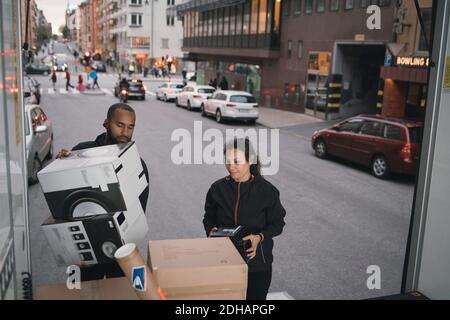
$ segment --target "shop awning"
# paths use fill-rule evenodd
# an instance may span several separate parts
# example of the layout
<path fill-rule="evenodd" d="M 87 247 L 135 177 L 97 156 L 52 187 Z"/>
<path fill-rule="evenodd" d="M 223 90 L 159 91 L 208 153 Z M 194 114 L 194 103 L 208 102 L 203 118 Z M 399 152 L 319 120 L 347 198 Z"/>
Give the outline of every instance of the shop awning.
<path fill-rule="evenodd" d="M 427 84 L 428 76 L 428 69 L 424 68 L 413 68 L 391 67 L 382 67 L 381 70 L 380 77 L 384 79 L 391 79 L 395 81 L 403 81 L 407 82 Z"/>

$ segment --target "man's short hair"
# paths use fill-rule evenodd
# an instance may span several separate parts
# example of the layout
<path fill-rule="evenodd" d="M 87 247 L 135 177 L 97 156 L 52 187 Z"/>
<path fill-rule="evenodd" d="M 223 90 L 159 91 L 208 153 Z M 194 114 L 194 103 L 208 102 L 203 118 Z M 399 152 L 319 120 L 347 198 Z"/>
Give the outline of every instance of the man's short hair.
<path fill-rule="evenodd" d="M 134 109 L 129 105 L 125 103 L 117 103 L 110 106 L 110 107 L 107 114 L 107 120 L 109 121 L 112 117 L 115 111 L 119 109 L 134 113 L 135 113 Z"/>

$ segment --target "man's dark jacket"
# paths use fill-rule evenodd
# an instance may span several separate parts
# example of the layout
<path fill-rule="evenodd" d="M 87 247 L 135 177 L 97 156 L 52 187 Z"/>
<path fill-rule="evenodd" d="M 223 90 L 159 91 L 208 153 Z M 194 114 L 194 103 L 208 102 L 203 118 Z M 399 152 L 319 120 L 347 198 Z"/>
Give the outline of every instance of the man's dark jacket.
<path fill-rule="evenodd" d="M 248 262 L 249 272 L 255 272 L 269 270 L 273 261 L 273 256 L 272 252 L 274 243 L 272 238 L 282 233 L 285 224 L 284 219 L 286 212 L 281 203 L 279 197 L 279 190 L 261 176 L 257 176 L 246 182 L 237 183 L 230 177 L 223 178 L 212 184 L 207 194 L 205 205 L 205 213 L 203 221 L 205 232 L 208 236 L 212 228 L 244 226 L 247 232 L 254 234 L 263 233 L 264 239 L 258 246 L 256 256 Z"/>
<path fill-rule="evenodd" d="M 96 141 L 91 141 L 83 142 L 78 144 L 73 148 L 72 149 L 73 151 L 103 146 L 107 145 L 107 139 L 106 132 L 101 134 L 94 140 Z M 145 212 L 149 194 L 149 186 L 147 186 L 139 197 L 144 213 Z M 145 176 L 147 180 L 147 184 L 149 181 L 149 176 L 147 167 L 145 163 L 141 157 L 141 161 Z"/>

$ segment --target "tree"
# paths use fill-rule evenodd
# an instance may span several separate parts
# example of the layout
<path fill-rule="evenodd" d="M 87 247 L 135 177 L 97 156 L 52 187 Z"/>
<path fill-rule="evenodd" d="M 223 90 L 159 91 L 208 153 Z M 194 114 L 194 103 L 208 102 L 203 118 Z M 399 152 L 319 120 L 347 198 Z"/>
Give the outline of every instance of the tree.
<path fill-rule="evenodd" d="M 69 28 L 65 25 L 61 25 L 59 28 L 59 32 L 61 33 L 64 38 L 69 38 L 70 36 L 70 32 Z"/>

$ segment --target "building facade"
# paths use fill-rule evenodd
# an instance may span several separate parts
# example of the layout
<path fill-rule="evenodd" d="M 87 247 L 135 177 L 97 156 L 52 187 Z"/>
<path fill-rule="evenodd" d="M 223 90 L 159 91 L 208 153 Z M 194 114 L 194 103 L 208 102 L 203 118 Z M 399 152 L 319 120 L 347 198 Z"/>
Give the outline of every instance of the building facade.
<path fill-rule="evenodd" d="M 387 116 L 412 119 L 422 121 L 424 120 L 426 104 L 429 63 L 429 46 L 431 38 L 432 0 L 420 0 L 419 4 L 425 28 L 425 37 L 420 26 L 419 20 L 415 5 L 413 0 L 402 0 L 397 15 L 397 23 L 395 31 L 397 40 L 395 44 L 391 46 L 386 58 L 385 65 L 381 70 L 382 83 L 380 93 L 380 97 L 378 106 L 382 115 Z"/>
<path fill-rule="evenodd" d="M 198 79 L 204 83 L 219 76 L 225 76 L 233 88 L 251 91 L 259 100 L 260 105 L 285 109 L 296 112 L 315 111 L 334 112 L 341 116 L 362 112 L 376 113 L 376 107 L 379 73 L 384 61 L 386 44 L 393 41 L 393 21 L 396 1 L 310 0 L 255 0 L 201 1 L 191 0 L 176 6 L 177 13 L 184 21 L 184 35 L 183 50 L 189 52 L 188 58 L 197 61 Z M 381 18 L 381 29 L 370 30 L 367 26 L 368 17 L 367 9 L 370 4 L 378 4 Z M 337 102 L 332 104 L 333 110 L 328 107 L 327 87 L 330 75 L 337 75 L 336 86 L 341 86 Z"/>
<path fill-rule="evenodd" d="M 177 18 L 176 11 L 170 9 L 177 5 L 177 1 L 181 3 L 181 0 L 152 0 L 152 18 L 151 16 L 152 26 L 151 28 L 152 32 L 151 38 L 153 39 L 152 44 L 152 51 L 151 55 L 153 63 L 161 64 L 164 56 L 164 60 L 171 59 L 172 61 L 172 72 L 175 72 L 182 68 L 182 60 L 183 54 L 182 50 L 183 42 L 183 24 L 182 20 Z"/>

